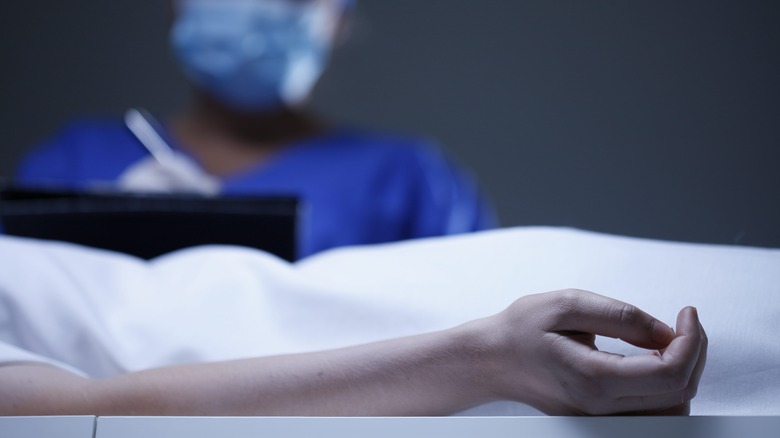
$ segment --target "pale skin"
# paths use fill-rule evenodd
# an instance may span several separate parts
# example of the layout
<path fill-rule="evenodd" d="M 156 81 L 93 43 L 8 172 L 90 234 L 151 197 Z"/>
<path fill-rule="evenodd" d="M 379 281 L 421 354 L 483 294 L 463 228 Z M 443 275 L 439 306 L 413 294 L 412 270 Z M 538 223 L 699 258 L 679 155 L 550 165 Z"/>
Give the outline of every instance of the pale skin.
<path fill-rule="evenodd" d="M 36 364 L 13 364 L 0 367 L 0 415 L 50 415 L 54 414 L 214 416 L 233 415 L 377 416 L 446 415 L 496 399 L 524 402 L 550 415 L 593 415 L 631 413 L 687 414 L 690 400 L 694 397 L 706 362 L 707 337 L 692 306 L 680 310 L 675 330 L 632 305 L 578 289 L 524 296 L 500 313 L 446 330 L 330 351 L 158 368 L 101 379 L 83 378 L 51 366 Z M 616 337 L 651 351 L 646 354 L 626 357 L 596 350 L 593 344 L 594 334 Z"/>

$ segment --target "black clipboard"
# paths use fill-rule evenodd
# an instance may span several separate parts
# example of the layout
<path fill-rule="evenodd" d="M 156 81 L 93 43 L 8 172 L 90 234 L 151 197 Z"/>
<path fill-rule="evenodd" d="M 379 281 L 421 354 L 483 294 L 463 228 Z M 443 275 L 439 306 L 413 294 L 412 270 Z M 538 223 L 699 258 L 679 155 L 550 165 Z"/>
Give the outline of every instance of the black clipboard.
<path fill-rule="evenodd" d="M 7 186 L 0 188 L 0 226 L 5 234 L 26 237 L 63 241 L 126 253 L 147 259 L 188 247 L 211 244 L 239 245 L 260 249 L 290 261 L 296 260 L 299 200 L 293 196 L 238 196 L 206 197 L 197 195 L 137 194 L 109 191 L 72 191 L 55 189 Z"/>

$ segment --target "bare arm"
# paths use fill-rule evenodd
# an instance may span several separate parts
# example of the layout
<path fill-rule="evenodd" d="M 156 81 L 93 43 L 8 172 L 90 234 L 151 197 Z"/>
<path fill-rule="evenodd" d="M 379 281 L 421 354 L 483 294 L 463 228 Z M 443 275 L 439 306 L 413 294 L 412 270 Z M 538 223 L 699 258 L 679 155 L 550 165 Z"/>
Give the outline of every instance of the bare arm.
<path fill-rule="evenodd" d="M 443 415 L 493 400 L 505 399 L 528 403 L 550 414 L 597 414 L 673 408 L 687 403 L 694 396 L 706 357 L 706 339 L 694 311 L 685 308 L 678 319 L 678 333 L 674 340 L 670 328 L 630 305 L 582 291 L 564 291 L 523 297 L 502 313 L 448 330 L 341 349 L 322 352 L 160 368 L 104 379 L 85 379 L 50 366 L 27 364 L 0 366 L 0 414 L 13 415 L 53 414 L 142 415 Z M 617 336 L 645 348 L 663 348 L 663 353 L 624 357 L 596 351 L 592 344 L 593 333 Z"/>
<path fill-rule="evenodd" d="M 107 379 L 84 379 L 53 367 L 41 365 L 22 365 L 0 368 L 1 393 L 15 395 L 0 398 L 0 410 L 7 414 L 64 413 L 151 415 L 385 415 L 444 414 L 476 404 L 487 397 L 476 398 L 471 383 L 482 375 L 480 361 L 488 358 L 471 357 L 467 330 L 457 328 L 452 330 L 323 352 L 158 368 Z M 6 404 L 15 398 L 18 412 L 8 411 Z M 462 379 L 469 381 L 469 385 L 458 384 Z"/>

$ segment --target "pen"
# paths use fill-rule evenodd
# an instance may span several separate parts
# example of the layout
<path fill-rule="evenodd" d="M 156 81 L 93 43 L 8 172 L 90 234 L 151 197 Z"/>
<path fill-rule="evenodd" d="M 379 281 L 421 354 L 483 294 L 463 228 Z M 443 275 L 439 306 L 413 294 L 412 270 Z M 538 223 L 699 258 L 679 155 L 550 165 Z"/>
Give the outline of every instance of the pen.
<path fill-rule="evenodd" d="M 136 137 L 140 142 L 162 166 L 167 166 L 172 162 L 175 154 L 171 146 L 167 144 L 149 121 L 149 117 L 145 111 L 132 108 L 126 111 L 124 119 L 127 127 Z"/>

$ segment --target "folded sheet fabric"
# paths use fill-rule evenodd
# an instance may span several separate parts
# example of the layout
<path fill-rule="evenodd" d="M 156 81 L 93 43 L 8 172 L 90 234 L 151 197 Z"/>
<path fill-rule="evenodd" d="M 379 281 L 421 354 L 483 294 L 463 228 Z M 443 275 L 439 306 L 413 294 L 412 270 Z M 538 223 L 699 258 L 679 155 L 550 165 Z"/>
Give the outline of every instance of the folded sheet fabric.
<path fill-rule="evenodd" d="M 468 235 L 333 250 L 291 264 L 259 251 L 239 247 L 211 246 L 179 251 L 147 262 L 125 255 L 60 243 L 0 236 L 0 363 L 30 360 L 48 362 L 91 376 L 105 376 L 169 364 L 318 350 L 451 327 L 468 320 L 496 313 L 523 295 L 572 287 L 589 290 L 628 302 L 673 325 L 679 308 L 696 305 L 710 340 L 708 364 L 691 411 L 697 415 L 780 415 L 780 343 L 776 334 L 780 313 L 780 250 L 664 242 L 606 235 L 568 229 L 532 227 L 497 230 Z M 506 402 L 470 409 L 467 414 L 535 414 L 530 407 Z M 634 355 L 636 350 L 616 340 L 598 339 L 600 349 Z"/>

